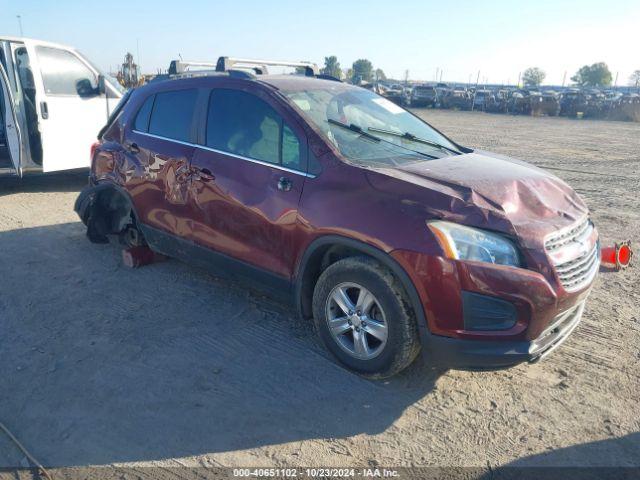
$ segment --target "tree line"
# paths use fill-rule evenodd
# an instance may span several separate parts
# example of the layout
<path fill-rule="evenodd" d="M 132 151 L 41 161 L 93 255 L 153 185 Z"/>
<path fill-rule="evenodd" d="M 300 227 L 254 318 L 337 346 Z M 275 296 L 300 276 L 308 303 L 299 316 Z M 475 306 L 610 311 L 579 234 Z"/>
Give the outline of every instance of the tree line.
<path fill-rule="evenodd" d="M 330 56 L 324 58 L 324 67 L 321 71 L 324 75 L 329 75 L 342 80 L 347 80 L 353 83 L 380 81 L 388 79 L 383 70 L 379 68 L 374 68 L 372 62 L 367 59 L 359 59 L 354 62 L 351 67 L 344 73 L 336 56 Z"/>
<path fill-rule="evenodd" d="M 382 69 L 374 67 L 371 61 L 367 59 L 358 59 L 344 72 L 336 56 L 329 56 L 324 58 L 324 67 L 322 73 L 342 80 L 346 80 L 355 83 L 379 81 L 383 81 L 387 79 Z M 612 74 L 605 62 L 600 62 L 590 65 L 584 65 L 570 78 L 579 87 L 597 87 L 610 86 L 612 82 Z M 546 73 L 538 67 L 532 67 L 525 70 L 522 76 L 522 83 L 527 87 L 539 87 L 546 77 Z M 636 70 L 629 79 L 630 86 L 640 87 L 640 70 Z"/>

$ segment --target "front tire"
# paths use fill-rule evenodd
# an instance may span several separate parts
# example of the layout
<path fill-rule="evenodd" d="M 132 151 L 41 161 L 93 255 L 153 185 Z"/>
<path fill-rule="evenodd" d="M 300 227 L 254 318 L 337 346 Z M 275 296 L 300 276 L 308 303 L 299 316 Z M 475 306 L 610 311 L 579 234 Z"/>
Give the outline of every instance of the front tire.
<path fill-rule="evenodd" d="M 392 376 L 410 365 L 419 353 L 420 345 L 415 317 L 401 285 L 395 276 L 379 262 L 367 257 L 349 257 L 332 264 L 322 273 L 315 286 L 313 300 L 313 310 L 316 329 L 324 344 L 342 364 L 355 371 L 368 377 L 381 378 Z"/>

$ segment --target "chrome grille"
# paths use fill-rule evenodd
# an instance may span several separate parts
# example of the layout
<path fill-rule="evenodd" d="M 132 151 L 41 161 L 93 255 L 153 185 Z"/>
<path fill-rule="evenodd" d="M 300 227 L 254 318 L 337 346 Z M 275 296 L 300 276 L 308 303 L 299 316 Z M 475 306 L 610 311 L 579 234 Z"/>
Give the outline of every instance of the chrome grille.
<path fill-rule="evenodd" d="M 597 241 L 588 252 L 584 252 L 584 246 L 591 237 L 594 227 L 590 220 L 586 219 L 577 225 L 551 235 L 545 242 L 545 248 L 552 258 L 559 258 L 563 260 L 553 262 L 558 277 L 565 290 L 570 291 L 579 290 L 593 280 L 599 268 L 599 246 Z"/>
<path fill-rule="evenodd" d="M 574 227 L 569 228 L 568 230 L 564 230 L 550 236 L 545 242 L 545 249 L 549 252 L 557 250 L 569 244 L 580 240 L 589 236 L 593 228 L 593 225 L 588 218 Z"/>

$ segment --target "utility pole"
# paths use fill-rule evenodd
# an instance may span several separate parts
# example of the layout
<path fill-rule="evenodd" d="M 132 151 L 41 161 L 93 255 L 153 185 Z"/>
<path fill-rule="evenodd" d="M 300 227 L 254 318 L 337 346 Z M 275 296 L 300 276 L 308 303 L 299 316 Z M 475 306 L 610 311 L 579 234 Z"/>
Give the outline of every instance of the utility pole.
<path fill-rule="evenodd" d="M 519 72 L 518 77 L 518 79 L 516 87 L 519 88 L 520 88 L 521 73 L 523 72 Z"/>
<path fill-rule="evenodd" d="M 20 36 L 22 37 L 24 36 L 23 31 L 21 16 L 22 15 L 18 15 L 15 17 L 17 17 L 19 28 Z"/>
<path fill-rule="evenodd" d="M 471 107 L 471 111 L 473 111 L 474 110 L 475 98 L 477 91 L 478 85 L 480 78 L 480 71 L 479 69 L 477 76 L 476 84 L 475 89 L 473 95 L 472 103 Z"/>
<path fill-rule="evenodd" d="M 617 87 L 618 79 L 618 76 L 619 72 L 616 72 L 616 75 L 614 85 L 614 91 Z"/>
<path fill-rule="evenodd" d="M 136 57 L 138 68 L 139 71 L 140 71 L 141 67 L 140 69 L 141 62 L 140 62 L 139 43 L 139 38 L 137 38 L 136 41 Z"/>
<path fill-rule="evenodd" d="M 564 89 L 565 85 L 567 72 L 566 69 L 563 76 L 562 86 Z"/>

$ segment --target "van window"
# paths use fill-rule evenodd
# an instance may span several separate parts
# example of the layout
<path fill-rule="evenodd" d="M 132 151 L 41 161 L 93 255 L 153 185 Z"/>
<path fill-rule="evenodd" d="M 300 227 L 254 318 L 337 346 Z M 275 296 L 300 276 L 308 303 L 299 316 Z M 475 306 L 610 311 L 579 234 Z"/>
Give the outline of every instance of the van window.
<path fill-rule="evenodd" d="M 144 103 L 138 112 L 134 124 L 134 130 L 142 132 L 148 132 L 149 122 L 154 101 L 155 95 L 151 95 Z"/>
<path fill-rule="evenodd" d="M 70 95 L 84 97 L 98 95 L 98 80 L 94 72 L 75 55 L 69 51 L 56 48 L 37 46 L 36 50 L 44 85 L 45 93 L 52 95 Z"/>
<path fill-rule="evenodd" d="M 190 141 L 193 117 L 198 93 L 197 89 L 187 89 L 183 90 L 169 91 L 156 94 L 150 119 L 148 132 L 152 134 L 172 139 L 183 141 Z"/>
<path fill-rule="evenodd" d="M 5 133 L 4 112 L 5 111 L 4 104 L 4 93 L 3 88 L 4 82 L 0 82 L 0 153 L 5 146 Z M 2 159 L 0 156 L 0 168 L 2 168 Z"/>
<path fill-rule="evenodd" d="M 22 94 L 24 101 L 24 106 L 27 125 L 27 135 L 32 159 L 36 164 L 41 165 L 43 156 L 41 138 L 38 128 L 38 116 L 36 106 L 37 102 L 35 85 L 33 72 L 30 63 L 30 59 L 26 47 L 20 46 L 14 51 L 14 58 L 20 87 L 18 91 Z"/>
<path fill-rule="evenodd" d="M 25 47 L 21 47 L 15 50 L 15 58 L 18 75 L 23 92 L 33 92 L 33 98 L 35 98 L 35 86 L 33 73 L 30 64 L 28 53 Z"/>
<path fill-rule="evenodd" d="M 255 96 L 245 92 L 225 89 L 213 90 L 210 97 L 206 133 L 206 145 L 212 148 L 249 158 L 275 164 L 280 164 L 293 169 L 301 170 L 300 142 L 293 132 L 283 121 L 282 117 L 264 101 Z"/>

